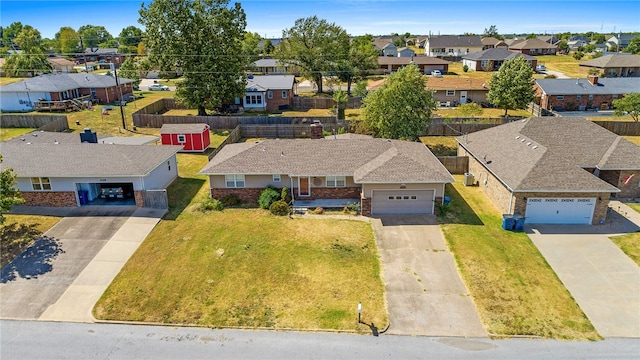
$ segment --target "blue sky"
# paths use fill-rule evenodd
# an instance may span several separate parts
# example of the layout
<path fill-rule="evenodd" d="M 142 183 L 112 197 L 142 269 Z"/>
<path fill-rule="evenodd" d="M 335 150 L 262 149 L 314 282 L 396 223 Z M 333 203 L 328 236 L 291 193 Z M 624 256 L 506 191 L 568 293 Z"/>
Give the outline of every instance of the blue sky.
<path fill-rule="evenodd" d="M 393 33 L 430 34 L 461 34 L 467 32 L 480 34 L 491 25 L 496 25 L 500 34 L 530 33 L 586 32 L 590 31 L 599 32 L 640 31 L 640 1 L 597 1 L 583 0 L 561 1 L 540 0 L 536 1 L 438 1 L 416 0 L 411 1 L 391 0 L 295 0 L 284 1 L 250 0 L 240 1 L 247 15 L 248 31 L 256 32 L 264 37 L 280 37 L 283 29 L 292 27 L 296 19 L 315 15 L 341 26 L 351 35 L 373 34 L 382 35 Z M 43 37 L 53 38 L 54 34 L 63 26 L 70 26 L 75 29 L 87 24 L 103 26 L 114 36 L 118 36 L 122 29 L 128 26 L 142 27 L 137 21 L 142 0 L 2 0 L 0 4 L 0 25 L 5 26 L 17 21 L 33 26 L 40 31 Z"/>

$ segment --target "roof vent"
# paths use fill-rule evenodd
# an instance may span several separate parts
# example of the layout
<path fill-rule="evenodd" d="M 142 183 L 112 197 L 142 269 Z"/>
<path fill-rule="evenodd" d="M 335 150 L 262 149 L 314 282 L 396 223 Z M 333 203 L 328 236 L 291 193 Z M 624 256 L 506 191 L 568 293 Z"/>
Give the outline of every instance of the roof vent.
<path fill-rule="evenodd" d="M 529 142 L 525 145 L 529 146 L 533 143 Z"/>
<path fill-rule="evenodd" d="M 515 139 L 519 139 L 520 137 L 518 134 L 515 138 Z"/>
<path fill-rule="evenodd" d="M 522 138 L 520 141 L 524 143 L 525 142 L 525 138 Z"/>
<path fill-rule="evenodd" d="M 25 138 L 20 138 L 20 141 L 25 141 Z"/>
<path fill-rule="evenodd" d="M 281 152 L 281 157 L 284 157 L 284 152 Z"/>
<path fill-rule="evenodd" d="M 539 146 L 535 145 L 531 148 L 533 149 L 537 149 L 538 147 Z"/>

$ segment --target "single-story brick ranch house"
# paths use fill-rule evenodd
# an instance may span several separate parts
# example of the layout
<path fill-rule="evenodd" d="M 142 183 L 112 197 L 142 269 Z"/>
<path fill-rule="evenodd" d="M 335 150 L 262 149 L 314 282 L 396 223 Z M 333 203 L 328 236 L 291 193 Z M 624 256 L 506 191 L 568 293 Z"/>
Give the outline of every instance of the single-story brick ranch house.
<path fill-rule="evenodd" d="M 411 63 L 415 64 L 423 74 L 429 74 L 434 70 L 440 70 L 442 74 L 447 73 L 450 62 L 445 60 L 434 57 L 424 56 L 402 57 L 379 56 L 378 59 L 378 64 L 380 68 L 385 70 L 386 73 L 390 73 L 398 71 L 402 67 L 409 65 Z"/>
<path fill-rule="evenodd" d="M 537 60 L 535 57 L 525 54 L 514 52 L 504 48 L 491 48 L 482 51 L 462 56 L 463 62 L 463 66 L 467 65 L 470 70 L 475 71 L 498 71 L 499 69 L 505 61 L 518 57 L 524 57 L 531 65 L 532 69 L 536 70 Z"/>
<path fill-rule="evenodd" d="M 133 93 L 133 80 L 122 78 L 118 79 L 120 91 L 117 90 L 115 78 L 107 75 L 91 74 L 56 73 L 42 75 L 0 87 L 0 110 L 4 112 L 25 112 L 38 110 L 38 103 L 48 103 L 56 103 L 73 105 L 73 100 L 90 100 L 95 103 L 112 103 L 121 98 L 126 99 Z M 65 109 L 64 105 L 61 109 Z"/>
<path fill-rule="evenodd" d="M 426 83 L 426 89 L 432 90 L 434 99 L 440 103 L 449 103 L 449 106 L 454 106 L 457 104 L 464 104 L 468 102 L 482 103 L 487 101 L 486 97 L 489 89 L 488 83 L 482 80 L 470 78 L 429 77 Z"/>
<path fill-rule="evenodd" d="M 291 108 L 294 94 L 293 90 L 295 79 L 294 75 L 262 75 L 260 76 L 249 76 L 247 79 L 246 92 L 244 97 L 241 101 L 241 105 L 247 110 L 266 110 L 273 111 Z M 239 98 L 235 103 L 240 105 Z"/>
<path fill-rule="evenodd" d="M 469 173 L 473 175 L 474 180 L 503 214 L 524 214 L 526 223 L 573 224 L 599 224 L 605 221 L 610 197 L 633 198 L 640 197 L 640 147 L 584 118 L 572 117 L 561 118 L 539 117 L 513 122 L 455 138 L 458 142 L 458 156 L 469 156 Z"/>
<path fill-rule="evenodd" d="M 601 71 L 606 77 L 636 77 L 640 76 L 640 55 L 626 54 L 609 54 L 611 55 L 606 55 L 580 63 L 579 66 L 597 69 Z"/>
<path fill-rule="evenodd" d="M 534 84 L 535 94 L 535 101 L 545 109 L 550 110 L 584 110 L 590 108 L 595 108 L 606 109 L 612 106 L 612 101 L 618 99 L 631 92 L 638 92 L 640 88 L 640 78 L 600 78 L 594 75 L 589 75 L 587 79 L 536 79 Z"/>
<path fill-rule="evenodd" d="M 33 132 L 0 144 L 3 157 L 2 169 L 12 168 L 17 177 L 16 189 L 20 190 L 27 206 L 75 207 L 88 204 L 95 205 L 92 201 L 98 198 L 102 188 L 122 188 L 125 198 L 117 204 L 144 207 L 145 191 L 165 189 L 177 176 L 176 153 L 182 148 L 178 146 L 126 145 L 94 143 L 78 143 L 79 134 Z M 83 202 L 83 196 L 87 203 Z"/>
<path fill-rule="evenodd" d="M 262 190 L 269 185 L 279 188 L 290 187 L 294 201 L 302 200 L 345 199 L 360 202 L 362 215 L 370 215 L 407 213 L 432 214 L 435 210 L 435 203 L 443 200 L 445 184 L 455 181 L 450 174 L 426 146 L 420 143 L 395 140 L 365 138 L 331 139 L 312 140 L 278 139 L 226 145 L 199 173 L 209 176 L 212 197 L 220 199 L 228 195 L 234 195 L 246 202 L 256 202 Z"/>

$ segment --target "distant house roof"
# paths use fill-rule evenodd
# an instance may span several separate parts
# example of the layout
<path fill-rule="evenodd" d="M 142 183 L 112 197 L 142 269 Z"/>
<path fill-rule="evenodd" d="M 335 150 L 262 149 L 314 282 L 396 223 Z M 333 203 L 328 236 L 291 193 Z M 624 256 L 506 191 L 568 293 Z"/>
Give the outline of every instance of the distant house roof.
<path fill-rule="evenodd" d="M 392 57 L 378 56 L 378 65 L 407 65 L 412 62 L 417 65 L 447 65 L 451 63 L 448 61 L 433 57 L 425 56 L 403 57 Z"/>
<path fill-rule="evenodd" d="M 201 133 L 209 129 L 209 125 L 202 123 L 190 123 L 186 124 L 163 124 L 160 130 L 160 134 L 167 134 L 188 133 Z"/>
<path fill-rule="evenodd" d="M 492 46 L 502 41 L 494 37 L 483 37 L 481 40 L 482 44 Z"/>
<path fill-rule="evenodd" d="M 455 181 L 434 155 L 422 143 L 395 140 L 377 139 L 351 139 L 289 140 L 282 139 L 226 145 L 202 170 L 200 174 L 211 175 L 236 174 L 287 174 L 293 176 L 353 176 L 356 183 L 394 183 L 451 182 Z M 334 156 L 334 154 L 348 154 L 348 156 Z"/>
<path fill-rule="evenodd" d="M 251 78 L 248 78 L 246 88 L 255 88 L 259 89 L 263 91 L 268 90 L 288 90 L 292 89 L 295 79 L 294 75 L 256 75 Z"/>
<path fill-rule="evenodd" d="M 520 50 L 525 49 L 556 49 L 557 47 L 556 45 L 550 44 L 546 42 L 536 38 L 531 38 L 533 39 L 528 39 L 509 45 L 509 49 L 516 49 Z"/>
<path fill-rule="evenodd" d="M 558 40 L 554 35 L 541 35 L 536 37 L 538 38 L 538 39 L 546 42 L 551 44 L 555 44 Z"/>
<path fill-rule="evenodd" d="M 19 177 L 110 177 L 133 176 L 146 176 L 159 165 L 181 150 L 182 146 L 143 146 L 100 144 L 28 144 L 2 143 L 3 167 L 11 167 Z"/>
<path fill-rule="evenodd" d="M 373 40 L 374 47 L 379 50 L 383 50 L 383 49 L 392 47 L 395 48 L 395 46 L 393 43 L 393 39 L 391 38 L 377 38 Z"/>
<path fill-rule="evenodd" d="M 64 66 L 74 66 L 75 64 L 74 62 L 69 60 L 65 58 L 59 57 L 50 57 L 46 59 L 53 65 Z"/>
<path fill-rule="evenodd" d="M 433 90 L 482 90 L 489 91 L 489 83 L 480 79 L 467 78 L 437 77 L 428 77 L 426 84 L 426 88 Z"/>
<path fill-rule="evenodd" d="M 606 55 L 580 63 L 579 66 L 602 68 L 636 67 L 640 67 L 640 55 L 624 54 L 613 54 L 611 55 Z"/>
<path fill-rule="evenodd" d="M 118 48 L 87 48 L 83 51 L 85 55 L 99 55 L 110 54 L 114 54 L 118 53 Z"/>
<path fill-rule="evenodd" d="M 76 133 L 50 132 L 42 131 L 35 131 L 18 136 L 1 143 L 0 147 L 5 144 L 23 145 L 28 146 L 32 144 L 81 144 L 81 139 L 80 134 Z M 118 137 L 106 136 L 102 136 L 98 133 L 98 144 L 110 144 L 133 145 L 145 145 L 159 140 L 159 138 L 154 136 L 122 136 Z"/>
<path fill-rule="evenodd" d="M 584 95 L 591 94 L 595 95 L 626 94 L 632 92 L 637 92 L 640 87 L 640 78 L 599 78 L 596 85 L 591 84 L 587 79 L 536 79 L 535 82 L 547 95 Z"/>
<path fill-rule="evenodd" d="M 91 74 L 75 74 L 58 73 L 54 74 L 47 74 L 38 76 L 4 86 L 0 86 L 0 92 L 22 92 L 29 91 L 58 92 L 81 88 L 106 88 L 116 86 L 115 78 L 107 75 Z M 132 83 L 132 80 L 119 77 L 119 84 Z"/>
<path fill-rule="evenodd" d="M 549 117 L 533 118 L 517 121 L 455 138 L 459 144 L 483 163 L 484 167 L 504 183 L 510 190 L 518 192 L 618 192 L 618 189 L 588 172 L 583 168 L 597 168 L 604 170 L 640 169 L 640 147 L 584 118 L 569 117 L 560 119 Z"/>
<path fill-rule="evenodd" d="M 349 133 L 345 133 L 343 134 L 329 135 L 325 136 L 325 139 L 339 139 L 343 140 L 348 139 L 372 139 L 373 137 L 374 136 L 363 134 Z"/>
<path fill-rule="evenodd" d="M 277 59 L 272 59 L 265 58 L 257 60 L 253 63 L 254 68 L 255 67 L 274 67 L 289 66 L 289 64 L 284 64 Z"/>
<path fill-rule="evenodd" d="M 480 36 L 469 36 L 447 35 L 438 35 L 434 36 L 430 36 L 428 40 L 430 48 L 458 47 L 482 47 L 483 45 L 482 41 Z"/>
<path fill-rule="evenodd" d="M 476 61 L 481 60 L 508 60 L 517 57 L 524 57 L 528 61 L 536 60 L 534 57 L 526 54 L 517 53 L 504 48 L 492 48 L 481 51 L 469 54 L 462 56 L 463 59 L 474 60 Z"/>

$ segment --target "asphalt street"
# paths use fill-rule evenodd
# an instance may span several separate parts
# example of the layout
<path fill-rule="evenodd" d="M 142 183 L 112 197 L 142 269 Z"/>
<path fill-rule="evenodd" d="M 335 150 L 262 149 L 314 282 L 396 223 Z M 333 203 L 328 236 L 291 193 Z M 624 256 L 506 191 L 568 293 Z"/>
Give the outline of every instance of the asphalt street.
<path fill-rule="evenodd" d="M 523 339 L 493 340 L 482 338 L 398 336 L 384 334 L 377 337 L 369 335 L 272 331 L 223 330 L 161 326 L 20 321 L 2 320 L 0 324 L 0 359 L 9 359 L 234 359 L 457 359 L 635 359 L 640 353 L 640 339 L 628 339 L 612 338 L 601 341 L 587 342 Z"/>

